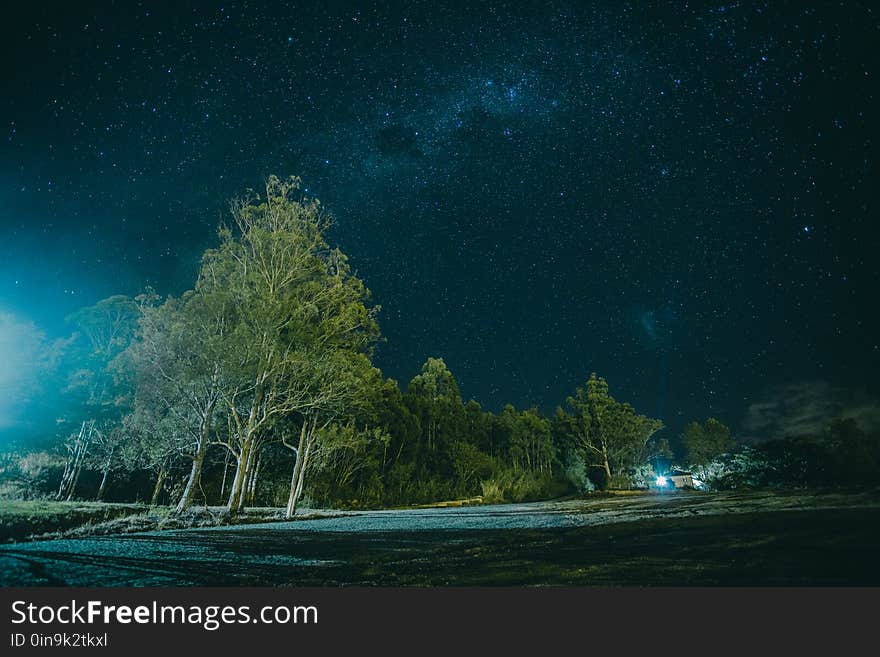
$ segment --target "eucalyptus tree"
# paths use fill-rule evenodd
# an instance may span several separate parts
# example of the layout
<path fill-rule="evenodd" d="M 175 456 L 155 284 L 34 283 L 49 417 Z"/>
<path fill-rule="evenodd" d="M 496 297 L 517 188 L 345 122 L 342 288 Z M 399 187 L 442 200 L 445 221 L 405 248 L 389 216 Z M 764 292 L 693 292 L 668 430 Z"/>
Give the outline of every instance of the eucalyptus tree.
<path fill-rule="evenodd" d="M 613 476 L 634 465 L 649 439 L 664 426 L 662 421 L 637 414 L 630 404 L 618 402 L 610 395 L 607 381 L 593 373 L 583 387 L 577 388 L 576 394 L 566 399 L 571 412 L 562 416 L 571 438 L 585 458 L 587 465 L 602 468 L 609 486 Z"/>
<path fill-rule="evenodd" d="M 379 501 L 382 491 L 381 474 L 381 453 L 390 441 L 390 435 L 385 427 L 365 425 L 353 419 L 331 424 L 318 433 L 306 467 L 310 489 L 317 495 L 325 500 L 350 499 Z M 300 479 L 300 487 L 304 484 L 306 476 Z"/>
<path fill-rule="evenodd" d="M 298 177 L 282 181 L 275 176 L 268 178 L 263 199 L 252 194 L 231 204 L 233 225 L 220 229 L 221 244 L 203 257 L 197 291 L 209 298 L 218 297 L 229 301 L 223 348 L 221 397 L 230 430 L 223 443 L 237 462 L 227 505 L 230 512 L 239 512 L 245 503 L 260 448 L 271 438 L 271 429 L 280 417 L 299 417 L 300 438 L 297 447 L 288 513 L 293 514 L 309 454 L 321 429 L 343 414 L 359 394 L 361 378 L 369 371 L 361 366 L 358 356 L 368 364 L 367 354 L 378 333 L 374 308 L 368 308 L 369 292 L 352 272 L 343 253 L 328 246 L 324 235 L 331 222 L 317 200 L 304 197 Z"/>
<path fill-rule="evenodd" d="M 508 450 L 507 457 L 515 469 L 520 469 L 543 473 L 550 472 L 556 454 L 549 420 L 541 415 L 536 408 L 516 412 L 514 406 L 507 404 L 500 415 L 500 420 L 508 432 L 507 440 Z"/>
<path fill-rule="evenodd" d="M 337 449 L 349 450 L 350 443 L 321 439 L 346 434 L 326 430 L 337 422 L 350 422 L 355 418 L 366 414 L 382 384 L 381 374 L 370 363 L 366 354 L 346 349 L 337 348 L 307 355 L 307 364 L 299 372 L 300 383 L 306 385 L 308 398 L 298 411 L 301 417 L 299 440 L 295 447 L 285 440 L 285 445 L 293 450 L 296 455 L 286 510 L 286 517 L 294 517 L 309 471 L 310 460 L 315 458 L 315 452 L 320 451 L 319 460 L 326 460 L 339 455 L 334 453 Z M 376 433 L 364 430 L 357 434 L 358 438 L 385 436 L 383 432 Z"/>
<path fill-rule="evenodd" d="M 150 499 L 150 506 L 157 505 L 169 474 L 182 462 L 192 460 L 193 435 L 187 424 L 180 418 L 188 418 L 188 409 L 183 401 L 182 407 L 170 412 L 161 400 L 150 397 L 151 387 L 141 386 L 135 399 L 132 410 L 123 420 L 122 425 L 126 438 L 121 445 L 120 459 L 128 470 L 146 470 L 154 476 L 153 490 Z"/>
<path fill-rule="evenodd" d="M 127 437 L 122 419 L 100 428 L 94 433 L 93 447 L 90 460 L 91 469 L 95 470 L 100 473 L 101 477 L 95 500 L 102 501 L 108 485 L 111 472 L 119 469 L 123 466 L 122 451 Z"/>
<path fill-rule="evenodd" d="M 431 357 L 424 364 L 420 373 L 411 380 L 407 389 L 407 396 L 413 405 L 421 420 L 424 443 L 429 451 L 437 450 L 458 430 L 457 423 L 464 420 L 464 409 L 458 385 L 443 359 Z"/>
<path fill-rule="evenodd" d="M 148 413 L 144 410 L 135 418 L 166 431 L 173 431 L 172 436 L 155 437 L 159 453 L 167 452 L 168 457 L 181 446 L 181 436 L 187 437 L 182 451 L 191 461 L 188 477 L 175 511 L 180 514 L 189 508 L 199 487 L 204 460 L 210 443 L 222 390 L 226 332 L 230 312 L 228 298 L 218 293 L 204 294 L 198 284 L 195 290 L 188 291 L 178 298 L 170 297 L 161 302 L 152 291 L 138 297 L 140 316 L 140 337 L 125 354 L 137 378 L 137 403 L 152 410 Z"/>

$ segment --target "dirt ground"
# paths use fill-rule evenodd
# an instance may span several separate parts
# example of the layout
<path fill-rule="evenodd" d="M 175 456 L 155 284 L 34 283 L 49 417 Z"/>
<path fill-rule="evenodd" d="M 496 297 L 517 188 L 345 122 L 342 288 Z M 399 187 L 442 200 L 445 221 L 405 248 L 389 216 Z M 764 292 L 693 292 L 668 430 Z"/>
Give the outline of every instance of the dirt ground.
<path fill-rule="evenodd" d="M 0 585 L 87 586 L 307 586 L 638 585 L 880 585 L 880 491 L 819 492 L 651 493 L 525 504 L 361 512 L 317 519 L 20 543 L 0 547 Z"/>

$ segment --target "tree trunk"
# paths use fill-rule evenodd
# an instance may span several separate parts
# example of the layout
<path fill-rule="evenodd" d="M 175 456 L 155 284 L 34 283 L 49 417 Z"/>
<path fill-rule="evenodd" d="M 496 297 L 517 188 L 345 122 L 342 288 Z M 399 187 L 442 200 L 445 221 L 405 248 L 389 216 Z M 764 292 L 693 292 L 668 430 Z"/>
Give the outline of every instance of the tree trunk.
<path fill-rule="evenodd" d="M 220 495 L 221 501 L 223 497 L 225 492 L 229 462 L 229 451 L 227 450 L 224 462 L 223 478 L 222 479 Z"/>
<path fill-rule="evenodd" d="M 248 458 L 245 464 L 244 473 L 244 477 L 242 482 L 241 503 L 241 509 L 245 508 L 250 502 L 252 489 L 255 484 L 256 468 L 260 447 L 259 441 L 254 440 L 248 453 Z"/>
<path fill-rule="evenodd" d="M 258 478 L 262 462 L 262 455 L 259 455 L 255 460 L 253 468 L 253 472 L 250 478 L 247 499 L 247 504 L 253 507 L 255 498 Z"/>
<path fill-rule="evenodd" d="M 286 512 L 286 517 L 291 518 L 295 514 L 297 489 L 300 477 L 300 473 L 303 467 L 305 452 L 306 439 L 308 431 L 309 418 L 307 416 L 303 422 L 300 438 L 297 449 L 295 465 L 292 476 L 288 502 Z"/>
<path fill-rule="evenodd" d="M 238 465 L 230 494 L 228 509 L 229 513 L 236 513 L 242 510 L 246 502 L 249 481 L 252 473 L 252 457 L 256 455 L 251 453 L 256 449 L 257 429 L 260 424 L 259 416 L 264 398 L 267 377 L 266 373 L 262 373 L 257 378 L 254 395 L 246 423 L 238 428 L 242 439 Z"/>
<path fill-rule="evenodd" d="M 239 456 L 235 475 L 232 484 L 227 509 L 231 513 L 238 513 L 243 507 L 244 501 L 243 490 L 247 474 L 246 470 L 249 459 L 252 446 L 252 438 L 246 437 L 242 445 L 242 450 Z"/>
<path fill-rule="evenodd" d="M 213 404 L 210 404 L 205 411 L 202 421 L 199 434 L 199 441 L 188 480 L 185 486 L 184 491 L 175 510 L 176 515 L 185 512 L 191 504 L 196 490 L 200 483 L 200 478 L 203 464 L 207 449 L 211 428 L 211 423 L 213 412 Z"/>
<path fill-rule="evenodd" d="M 65 463 L 65 467 L 59 484 L 59 488 L 55 497 L 59 501 L 65 494 L 66 488 L 71 475 L 72 467 L 72 456 L 69 456 Z"/>
<path fill-rule="evenodd" d="M 164 463 L 160 468 L 153 491 L 150 503 L 150 506 L 156 506 L 166 477 L 166 468 Z"/>
<path fill-rule="evenodd" d="M 87 448 L 87 443 L 85 438 L 83 441 L 78 444 L 72 472 L 72 476 L 66 496 L 65 501 L 72 501 L 82 469 L 82 464 L 86 454 Z M 89 432 L 89 438 L 91 433 Z"/>
<path fill-rule="evenodd" d="M 227 511 L 232 512 L 234 501 L 235 503 L 235 484 L 241 476 L 242 462 L 240 455 L 234 455 L 236 460 L 236 466 L 230 485 L 229 493 L 226 504 Z"/>
<path fill-rule="evenodd" d="M 76 461 L 78 458 L 80 446 L 84 436 L 86 425 L 86 421 L 82 422 L 80 431 L 72 448 L 68 446 L 68 456 L 56 496 L 57 500 L 65 499 L 69 492 L 69 487 L 72 480 Z"/>
<path fill-rule="evenodd" d="M 603 447 L 602 453 L 603 459 L 603 465 L 606 476 L 606 485 L 609 489 L 611 486 L 611 480 L 612 476 L 609 462 L 607 452 Z"/>
<path fill-rule="evenodd" d="M 65 497 L 65 501 L 71 501 L 73 498 L 80 474 L 82 468 L 76 467 L 72 480 L 69 487 L 67 496 Z"/>
<path fill-rule="evenodd" d="M 294 498 L 290 516 L 295 516 L 298 500 L 300 499 L 304 486 L 311 449 L 314 443 L 314 438 L 311 438 L 307 443 L 302 466 L 299 475 L 299 480 L 296 486 Z"/>
<path fill-rule="evenodd" d="M 205 450 L 200 448 L 193 460 L 191 470 L 181 497 L 175 509 L 175 514 L 180 514 L 186 511 L 191 505 L 200 476 L 205 454 Z"/>
<path fill-rule="evenodd" d="M 115 450 L 115 446 L 114 446 L 107 457 L 103 471 L 102 478 L 96 498 L 96 501 L 102 501 L 108 481 L 110 471 L 112 467 L 113 457 Z"/>
<path fill-rule="evenodd" d="M 72 499 L 79 477 L 83 462 L 87 452 L 94 425 L 93 421 L 84 421 L 73 447 L 64 472 L 57 496 L 57 499 L 63 499 L 68 502 Z"/>
<path fill-rule="evenodd" d="M 111 469 L 107 468 L 103 472 L 102 478 L 96 498 L 96 501 L 102 501 L 105 492 L 110 470 Z"/>

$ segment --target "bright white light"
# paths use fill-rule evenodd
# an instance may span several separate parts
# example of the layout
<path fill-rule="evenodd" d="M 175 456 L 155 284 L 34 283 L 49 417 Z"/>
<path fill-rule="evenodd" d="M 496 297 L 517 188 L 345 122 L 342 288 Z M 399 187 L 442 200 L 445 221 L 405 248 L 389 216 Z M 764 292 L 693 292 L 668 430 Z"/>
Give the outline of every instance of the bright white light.
<path fill-rule="evenodd" d="M 656 485 L 659 487 L 665 487 L 667 484 L 667 478 L 663 476 L 658 476 L 656 479 Z"/>

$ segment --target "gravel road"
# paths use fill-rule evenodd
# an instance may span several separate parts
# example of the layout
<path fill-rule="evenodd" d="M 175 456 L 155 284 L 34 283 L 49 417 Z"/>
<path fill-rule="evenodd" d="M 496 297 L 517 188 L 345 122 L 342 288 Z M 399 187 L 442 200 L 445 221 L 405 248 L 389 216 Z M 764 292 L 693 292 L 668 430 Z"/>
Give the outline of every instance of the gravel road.
<path fill-rule="evenodd" d="M 844 511 L 876 518 L 880 503 L 877 492 L 816 494 L 742 493 L 693 493 L 623 495 L 580 500 L 484 506 L 376 511 L 342 514 L 334 511 L 319 519 L 32 542 L 0 546 L 0 585 L 86 586 L 241 585 L 391 584 L 481 583 L 479 576 L 463 579 L 470 563 L 496 569 L 517 559 L 559 567 L 560 561 L 596 559 L 585 552 L 595 542 L 614 540 L 609 532 L 634 531 L 641 537 L 646 522 L 658 538 L 663 531 L 690 532 L 688 540 L 696 545 L 711 520 L 715 534 L 743 523 L 744 518 L 795 518 L 794 510 L 840 519 Z M 552 553 L 534 549 L 549 542 L 581 550 L 554 561 Z M 769 529 L 785 524 L 774 521 Z M 508 582 L 499 571 L 500 583 Z M 715 521 L 723 516 L 726 526 Z M 823 519 L 816 531 L 829 522 Z"/>

